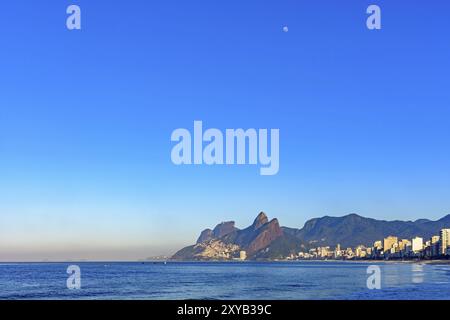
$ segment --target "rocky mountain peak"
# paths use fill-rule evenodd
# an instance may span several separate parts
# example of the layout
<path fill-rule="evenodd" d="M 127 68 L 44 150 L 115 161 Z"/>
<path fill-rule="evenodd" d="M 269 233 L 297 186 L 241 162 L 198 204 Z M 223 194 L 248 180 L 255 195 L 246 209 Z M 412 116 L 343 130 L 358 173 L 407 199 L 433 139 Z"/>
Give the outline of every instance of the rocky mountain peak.
<path fill-rule="evenodd" d="M 214 238 L 220 238 L 226 235 L 231 233 L 236 230 L 234 221 L 226 221 L 228 222 L 223 222 L 219 224 L 214 228 L 213 233 Z"/>
<path fill-rule="evenodd" d="M 213 239 L 213 231 L 210 229 L 206 229 L 202 231 L 198 239 L 197 240 L 197 244 L 205 242 L 210 240 Z"/>
<path fill-rule="evenodd" d="M 252 225 L 253 229 L 256 230 L 260 228 L 262 226 L 269 222 L 268 218 L 264 212 L 260 212 L 254 221 Z"/>
<path fill-rule="evenodd" d="M 280 227 L 279 223 L 277 219 L 274 219 L 266 223 L 257 230 L 255 231 L 256 233 L 253 239 L 246 248 L 249 254 L 253 254 L 260 250 L 261 250 L 267 247 L 275 240 L 283 235 L 283 231 Z"/>

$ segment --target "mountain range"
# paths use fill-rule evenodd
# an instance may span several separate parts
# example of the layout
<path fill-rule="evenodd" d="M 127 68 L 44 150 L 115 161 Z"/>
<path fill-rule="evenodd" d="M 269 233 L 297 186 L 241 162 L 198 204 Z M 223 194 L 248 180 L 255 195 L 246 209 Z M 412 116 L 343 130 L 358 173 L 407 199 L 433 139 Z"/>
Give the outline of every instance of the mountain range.
<path fill-rule="evenodd" d="M 239 257 L 241 251 L 245 251 L 248 259 L 253 260 L 282 258 L 294 253 L 316 247 L 323 246 L 335 247 L 339 243 L 343 248 L 350 247 L 355 247 L 359 245 L 372 246 L 374 242 L 391 235 L 396 236 L 401 239 L 411 239 L 418 236 L 428 239 L 432 236 L 439 234 L 440 229 L 450 228 L 450 214 L 436 221 L 421 219 L 414 221 L 391 221 L 379 220 L 363 217 L 356 214 L 351 214 L 341 217 L 329 217 L 315 218 L 306 222 L 303 228 L 299 229 L 286 227 L 281 227 L 277 219 L 269 220 L 265 213 L 261 212 L 250 226 L 242 230 L 237 228 L 234 221 L 222 222 L 213 229 L 206 229 L 201 232 L 196 244 L 183 248 L 173 255 L 172 260 L 227 260 Z"/>

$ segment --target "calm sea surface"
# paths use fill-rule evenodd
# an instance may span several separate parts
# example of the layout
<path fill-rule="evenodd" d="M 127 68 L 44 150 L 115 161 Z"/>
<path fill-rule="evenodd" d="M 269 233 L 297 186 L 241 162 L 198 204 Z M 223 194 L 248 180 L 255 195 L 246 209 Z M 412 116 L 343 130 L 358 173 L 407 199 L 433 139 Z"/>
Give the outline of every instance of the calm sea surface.
<path fill-rule="evenodd" d="M 378 263 L 381 269 L 382 290 L 368 290 L 366 284 L 368 276 L 366 271 L 370 263 L 332 262 L 251 263 L 152 263 L 140 263 L 0 263 L 0 299 L 397 299 L 450 299 L 450 265 L 429 265 L 402 263 Z M 68 275 L 66 271 L 70 264 L 78 264 L 81 269 L 81 290 L 68 290 L 66 286 Z"/>

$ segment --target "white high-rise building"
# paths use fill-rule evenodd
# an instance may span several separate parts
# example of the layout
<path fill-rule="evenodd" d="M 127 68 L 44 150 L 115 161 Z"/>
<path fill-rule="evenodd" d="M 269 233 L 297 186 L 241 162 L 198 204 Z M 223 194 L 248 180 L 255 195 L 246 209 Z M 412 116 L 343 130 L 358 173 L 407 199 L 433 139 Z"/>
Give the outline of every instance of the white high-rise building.
<path fill-rule="evenodd" d="M 384 238 L 383 244 L 383 248 L 384 252 L 389 252 L 393 246 L 394 244 L 398 242 L 398 238 L 394 236 L 390 236 L 386 238 Z"/>
<path fill-rule="evenodd" d="M 412 239 L 412 251 L 415 253 L 417 253 L 423 250 L 423 238 L 419 237 L 416 237 Z"/>
<path fill-rule="evenodd" d="M 439 252 L 441 255 L 445 255 L 447 251 L 447 248 L 450 247 L 450 229 L 442 229 L 440 232 L 440 241 Z"/>

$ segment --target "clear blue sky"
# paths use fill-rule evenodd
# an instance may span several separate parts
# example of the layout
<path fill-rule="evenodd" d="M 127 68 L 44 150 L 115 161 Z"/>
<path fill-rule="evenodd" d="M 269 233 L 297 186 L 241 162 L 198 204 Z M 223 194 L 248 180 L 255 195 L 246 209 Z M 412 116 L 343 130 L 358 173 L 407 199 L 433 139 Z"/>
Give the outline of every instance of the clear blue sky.
<path fill-rule="evenodd" d="M 287 226 L 300 227 L 311 217 L 357 213 L 379 219 L 436 219 L 450 212 L 450 37 L 450 4 L 445 1 L 323 0 L 297 1 L 156 1 L 18 0 L 1 3 L 0 21 L 0 260 L 61 259 L 133 259 L 173 252 L 176 248 L 193 243 L 201 230 L 224 220 L 234 220 L 241 227 L 246 227 L 261 209 Z M 170 158 L 172 130 L 192 127 L 194 120 L 202 120 L 207 128 L 280 128 L 280 173 L 275 176 L 261 176 L 255 166 L 174 166 Z M 382 7 L 382 31 L 367 31 L 365 10 L 372 2 Z M 66 7 L 77 3 L 82 9 L 82 31 L 68 31 L 65 26 Z"/>

